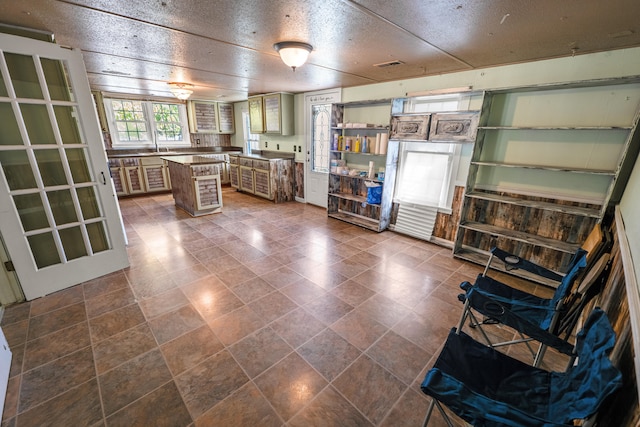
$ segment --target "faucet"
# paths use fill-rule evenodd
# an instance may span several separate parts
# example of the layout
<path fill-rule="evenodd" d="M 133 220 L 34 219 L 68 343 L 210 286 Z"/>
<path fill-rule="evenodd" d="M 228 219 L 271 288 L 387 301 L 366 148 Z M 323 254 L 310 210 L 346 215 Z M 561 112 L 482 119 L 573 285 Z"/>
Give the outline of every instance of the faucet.
<path fill-rule="evenodd" d="M 160 149 L 156 139 L 154 139 L 154 143 L 155 149 L 156 152 L 160 152 Z"/>

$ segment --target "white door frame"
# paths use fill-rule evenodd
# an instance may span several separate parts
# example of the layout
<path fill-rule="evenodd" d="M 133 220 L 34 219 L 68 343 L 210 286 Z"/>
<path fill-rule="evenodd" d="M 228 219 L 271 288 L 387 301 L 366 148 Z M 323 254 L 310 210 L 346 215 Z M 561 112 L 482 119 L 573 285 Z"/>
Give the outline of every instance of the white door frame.
<path fill-rule="evenodd" d="M 305 148 L 304 186 L 305 202 L 326 208 L 327 204 L 328 178 L 328 173 L 320 173 L 311 171 L 311 148 L 312 143 L 311 136 L 311 107 L 316 104 L 332 104 L 341 103 L 342 88 L 336 88 L 320 91 L 306 93 L 304 99 L 304 113 L 305 132 L 304 134 Z M 313 194 L 319 196 L 314 198 Z"/>
<path fill-rule="evenodd" d="M 0 170 L 0 230 L 5 240 L 7 250 L 12 260 L 21 285 L 28 301 L 99 276 L 127 267 L 128 263 L 123 229 L 119 214 L 117 201 L 110 178 L 107 159 L 102 140 L 102 136 L 89 86 L 85 67 L 80 51 L 62 47 L 57 44 L 4 34 L 0 34 L 0 55 L 6 52 L 32 56 L 36 58 L 48 58 L 64 62 L 69 84 L 73 92 L 73 100 L 60 103 L 75 108 L 82 144 L 75 144 L 70 147 L 81 146 L 86 154 L 86 160 L 92 181 L 84 184 L 92 185 L 100 211 L 99 220 L 103 221 L 109 248 L 100 252 L 41 268 L 37 268 L 4 174 Z M 33 102 L 16 98 L 11 89 L 8 97 L 1 100 L 11 103 L 14 111 L 19 111 L 19 102 Z M 1 70 L 5 83 L 11 81 L 8 69 L 3 66 Z M 24 145 L 28 138 L 23 124 L 21 130 Z M 57 104 L 61 102 L 44 99 L 45 105 Z M 39 191 L 44 191 L 44 187 L 39 185 Z M 13 149 L 22 149 L 22 145 Z M 9 145 L 4 149 L 11 149 Z"/>

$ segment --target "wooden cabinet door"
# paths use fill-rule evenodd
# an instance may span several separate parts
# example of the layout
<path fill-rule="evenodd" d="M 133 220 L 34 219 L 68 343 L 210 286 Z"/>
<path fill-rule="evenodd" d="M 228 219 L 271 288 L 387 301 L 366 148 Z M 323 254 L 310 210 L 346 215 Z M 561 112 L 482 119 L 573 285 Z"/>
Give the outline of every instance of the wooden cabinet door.
<path fill-rule="evenodd" d="M 265 129 L 264 124 L 263 99 L 261 95 L 257 97 L 249 98 L 248 101 L 249 112 L 250 126 L 250 130 L 252 134 L 264 133 Z"/>
<path fill-rule="evenodd" d="M 124 168 L 119 166 L 110 168 L 110 173 L 114 186 L 116 193 L 116 195 L 120 196 L 128 194 L 128 189 L 126 183 L 126 178 L 124 172 Z"/>
<path fill-rule="evenodd" d="M 194 177 L 193 181 L 196 206 L 196 210 L 204 210 L 218 208 L 222 207 L 221 190 L 220 175 L 211 175 L 209 176 L 202 176 Z"/>
<path fill-rule="evenodd" d="M 254 193 L 254 184 L 253 167 L 241 166 L 239 168 L 240 183 L 239 181 L 239 188 L 243 191 L 251 193 Z"/>
<path fill-rule="evenodd" d="M 269 170 L 258 169 L 254 169 L 254 194 L 271 200 L 273 197 L 271 189 L 270 178 L 270 174 Z"/>
<path fill-rule="evenodd" d="M 235 164 L 229 164 L 229 177 L 230 183 L 232 187 L 238 189 L 240 188 L 239 173 L 239 166 Z"/>
<path fill-rule="evenodd" d="M 145 192 L 144 181 L 142 174 L 142 166 L 128 166 L 124 168 L 128 193 L 129 194 L 139 194 Z"/>
<path fill-rule="evenodd" d="M 163 163 L 159 165 L 143 165 L 143 175 L 145 187 L 147 192 L 152 192 L 169 190 L 166 167 Z"/>

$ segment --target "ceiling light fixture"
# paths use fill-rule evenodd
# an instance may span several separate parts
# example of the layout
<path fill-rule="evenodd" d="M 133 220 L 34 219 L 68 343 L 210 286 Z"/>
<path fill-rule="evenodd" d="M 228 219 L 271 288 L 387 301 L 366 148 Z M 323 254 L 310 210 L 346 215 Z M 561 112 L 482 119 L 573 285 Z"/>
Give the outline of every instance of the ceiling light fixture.
<path fill-rule="evenodd" d="M 284 63 L 295 71 L 295 69 L 305 63 L 309 54 L 314 48 L 309 44 L 301 42 L 284 41 L 273 44 L 273 48 L 279 53 L 281 58 Z"/>
<path fill-rule="evenodd" d="M 170 92 L 177 98 L 184 101 L 188 99 L 193 92 L 193 90 L 189 89 L 193 87 L 193 85 L 187 83 L 169 82 L 168 84 L 170 88 Z"/>

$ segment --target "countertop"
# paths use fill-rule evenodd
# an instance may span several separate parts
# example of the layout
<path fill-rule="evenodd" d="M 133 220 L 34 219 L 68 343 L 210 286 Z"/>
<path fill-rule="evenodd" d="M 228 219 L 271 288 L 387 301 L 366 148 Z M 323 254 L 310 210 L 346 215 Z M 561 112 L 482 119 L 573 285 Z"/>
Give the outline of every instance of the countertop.
<path fill-rule="evenodd" d="M 292 153 L 281 152 L 269 151 L 264 150 L 255 154 L 232 153 L 228 153 L 228 154 L 241 157 L 254 159 L 261 160 L 293 160 L 296 154 Z"/>
<path fill-rule="evenodd" d="M 176 149 L 168 151 L 159 151 L 159 152 L 148 150 L 116 149 L 112 149 L 106 150 L 107 157 L 115 159 L 120 158 L 148 157 L 197 155 L 220 154 L 242 154 L 242 149 L 238 147 L 211 147 L 209 148 L 204 148 Z"/>
<path fill-rule="evenodd" d="M 215 164 L 224 163 L 224 161 L 214 158 L 210 155 L 202 154 L 196 155 L 180 155 L 162 156 L 161 158 L 164 160 L 185 165 L 211 164 Z"/>

